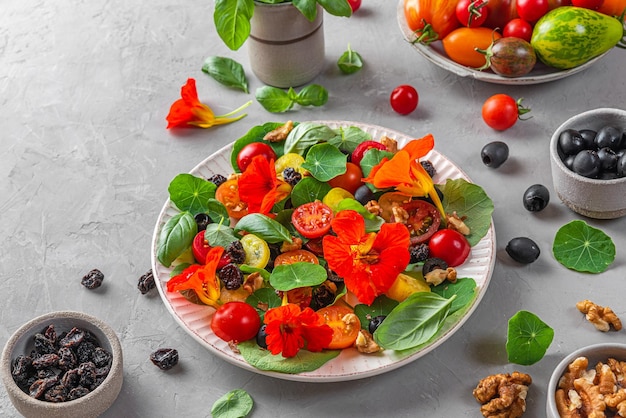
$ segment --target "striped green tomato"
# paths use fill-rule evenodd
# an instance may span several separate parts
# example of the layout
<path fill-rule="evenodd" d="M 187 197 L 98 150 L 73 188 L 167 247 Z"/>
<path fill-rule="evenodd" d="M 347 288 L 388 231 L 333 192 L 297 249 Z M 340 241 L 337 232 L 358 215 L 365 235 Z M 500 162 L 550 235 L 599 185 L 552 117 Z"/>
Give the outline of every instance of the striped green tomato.
<path fill-rule="evenodd" d="M 531 39 L 531 43 L 539 60 L 549 66 L 560 69 L 570 69 L 583 64 L 609 50 L 619 44 L 624 44 L 624 38 L 626 32 L 621 21 L 613 17 L 588 9 L 571 6 L 564 6 L 552 10 L 543 16 L 534 27 Z"/>

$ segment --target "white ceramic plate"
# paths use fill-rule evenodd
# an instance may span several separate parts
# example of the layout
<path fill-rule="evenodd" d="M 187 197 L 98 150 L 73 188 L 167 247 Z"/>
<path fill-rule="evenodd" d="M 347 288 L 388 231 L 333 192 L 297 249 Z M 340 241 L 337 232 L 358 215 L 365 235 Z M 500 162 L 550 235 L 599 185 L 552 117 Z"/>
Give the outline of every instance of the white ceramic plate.
<path fill-rule="evenodd" d="M 157 220 L 152 243 L 152 262 L 153 272 L 159 293 L 167 308 L 178 323 L 194 338 L 212 353 L 233 364 L 250 371 L 287 380 L 328 382 L 353 380 L 376 375 L 398 368 L 421 357 L 440 345 L 456 332 L 465 322 L 481 301 L 490 280 L 495 261 L 495 230 L 492 224 L 486 236 L 472 248 L 470 256 L 466 262 L 457 269 L 459 277 L 472 277 L 477 283 L 477 296 L 467 311 L 455 321 L 450 321 L 430 343 L 413 352 L 402 352 L 386 351 L 372 355 L 360 354 L 354 349 L 346 349 L 337 357 L 315 371 L 297 374 L 289 374 L 261 371 L 246 363 L 242 356 L 233 352 L 224 341 L 215 336 L 210 327 L 210 322 L 214 308 L 192 304 L 177 292 L 167 292 L 166 284 L 170 276 L 171 269 L 166 268 L 156 260 L 156 245 L 160 229 L 165 222 L 179 211 L 167 200 Z M 214 174 L 229 175 L 233 171 L 230 164 L 231 144 L 214 153 L 191 170 L 192 174 L 206 178 Z M 345 121 L 315 121 L 336 128 L 340 126 L 356 126 L 371 134 L 373 139 L 380 139 L 383 135 L 397 140 L 400 147 L 413 138 L 398 132 L 377 126 Z M 434 179 L 436 183 L 444 182 L 447 178 L 455 179 L 462 178 L 470 181 L 465 173 L 444 156 L 433 150 L 426 158 L 430 160 L 438 171 Z"/>
<path fill-rule="evenodd" d="M 399 0 L 397 8 L 397 20 L 405 39 L 423 56 L 429 61 L 443 69 L 462 77 L 470 77 L 479 80 L 495 84 L 518 85 L 527 85 L 544 83 L 564 78 L 582 71 L 590 67 L 598 60 L 608 53 L 608 51 L 601 55 L 577 67 L 566 70 L 560 70 L 552 68 L 538 62 L 533 70 L 525 76 L 513 78 L 503 77 L 494 73 L 489 70 L 480 71 L 458 64 L 450 59 L 445 52 L 441 41 L 433 42 L 429 46 L 418 43 L 413 43 L 416 37 L 413 31 L 409 28 L 404 15 L 404 0 Z"/>

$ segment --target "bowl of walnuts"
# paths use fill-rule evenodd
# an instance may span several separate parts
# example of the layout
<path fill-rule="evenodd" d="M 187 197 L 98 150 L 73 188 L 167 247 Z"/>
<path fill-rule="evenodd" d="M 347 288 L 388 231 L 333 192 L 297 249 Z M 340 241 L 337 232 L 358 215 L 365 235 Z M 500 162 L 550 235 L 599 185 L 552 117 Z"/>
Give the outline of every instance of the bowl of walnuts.
<path fill-rule="evenodd" d="M 50 312 L 33 319 L 22 326 L 10 337 L 3 350 L 1 360 L 1 378 L 13 405 L 24 417 L 77 417 L 82 418 L 99 416 L 111 406 L 120 392 L 123 381 L 123 356 L 120 341 L 111 327 L 97 318 L 80 312 L 68 311 Z"/>

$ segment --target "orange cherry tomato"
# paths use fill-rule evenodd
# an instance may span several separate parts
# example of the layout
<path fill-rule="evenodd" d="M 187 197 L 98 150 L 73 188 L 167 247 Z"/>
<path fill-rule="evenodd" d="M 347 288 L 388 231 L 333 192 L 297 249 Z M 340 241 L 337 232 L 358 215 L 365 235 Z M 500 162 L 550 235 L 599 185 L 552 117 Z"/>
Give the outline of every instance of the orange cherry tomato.
<path fill-rule="evenodd" d="M 404 0 L 404 12 L 407 23 L 410 29 L 414 31 L 418 31 L 424 28 L 425 24 L 430 24 L 434 32 L 438 35 L 438 39 L 443 39 L 452 31 L 461 25 L 456 17 L 456 8 L 457 0 Z"/>
<path fill-rule="evenodd" d="M 486 63 L 485 55 L 480 53 L 474 49 L 477 48 L 485 50 L 490 46 L 493 40 L 501 38 L 500 34 L 492 29 L 484 27 L 468 28 L 470 27 L 461 27 L 451 32 L 447 37 L 443 39 L 443 46 L 446 53 L 450 59 L 459 64 L 477 69 Z"/>
<path fill-rule="evenodd" d="M 247 204 L 241 201 L 239 196 L 238 183 L 236 179 L 231 179 L 223 183 L 216 189 L 215 198 L 225 206 L 230 217 L 234 219 L 239 219 L 248 214 Z"/>
<path fill-rule="evenodd" d="M 275 258 L 274 262 L 274 266 L 282 265 L 287 264 L 292 264 L 296 262 L 306 262 L 314 264 L 319 264 L 319 260 L 315 254 L 306 250 L 301 249 L 297 250 L 293 250 L 282 253 Z"/>
<path fill-rule="evenodd" d="M 359 319 L 354 313 L 352 309 L 342 305 L 331 305 L 318 310 L 317 313 L 323 317 L 326 324 L 332 328 L 333 332 L 333 336 L 328 348 L 333 349 L 343 349 L 352 346 L 356 340 L 361 327 Z"/>

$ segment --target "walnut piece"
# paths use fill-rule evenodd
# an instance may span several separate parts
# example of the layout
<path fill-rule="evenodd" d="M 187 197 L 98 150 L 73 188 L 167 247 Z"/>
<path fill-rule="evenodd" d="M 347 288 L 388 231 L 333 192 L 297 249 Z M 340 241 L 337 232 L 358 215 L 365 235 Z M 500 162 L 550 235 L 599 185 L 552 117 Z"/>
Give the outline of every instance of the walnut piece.
<path fill-rule="evenodd" d="M 364 329 L 360 329 L 359 333 L 355 342 L 355 346 L 359 352 L 368 354 L 375 353 L 381 351 L 381 347 L 374 341 L 373 337 L 370 332 Z"/>
<path fill-rule="evenodd" d="M 450 283 L 455 283 L 457 279 L 457 272 L 453 267 L 449 267 L 445 270 L 441 269 L 435 269 L 431 271 L 424 276 L 425 281 L 430 284 L 436 286 L 440 284 L 447 279 Z"/>
<path fill-rule="evenodd" d="M 456 211 L 451 214 L 446 214 L 447 226 L 449 229 L 453 229 L 466 236 L 470 234 L 470 228 L 464 223 L 465 217 L 459 217 Z"/>
<path fill-rule="evenodd" d="M 393 139 L 386 136 L 384 136 L 380 139 L 380 143 L 384 145 L 386 148 L 386 150 L 392 153 L 396 153 L 398 149 L 397 142 L 397 141 Z"/>
<path fill-rule="evenodd" d="M 298 250 L 302 248 L 303 242 L 302 238 L 296 237 L 292 237 L 292 241 L 291 243 L 286 241 L 283 242 L 281 246 L 280 251 L 282 253 L 294 250 Z"/>
<path fill-rule="evenodd" d="M 611 326 L 617 331 L 621 330 L 622 325 L 620 320 L 610 307 L 603 307 L 589 300 L 583 300 L 576 304 L 577 309 L 582 313 L 586 315 L 586 319 L 594 325 L 599 331 L 606 332 L 610 330 Z"/>
<path fill-rule="evenodd" d="M 473 391 L 473 395 L 478 402 L 482 404 L 481 408 L 481 412 L 484 417 L 497 418 L 517 418 L 522 416 L 526 408 L 526 398 L 529 386 L 532 382 L 530 375 L 516 371 L 511 374 L 498 374 L 489 376 L 481 380 Z"/>
<path fill-rule="evenodd" d="M 293 121 L 289 120 L 284 124 L 266 134 L 263 139 L 269 142 L 280 142 L 285 140 L 290 132 L 294 128 Z"/>

